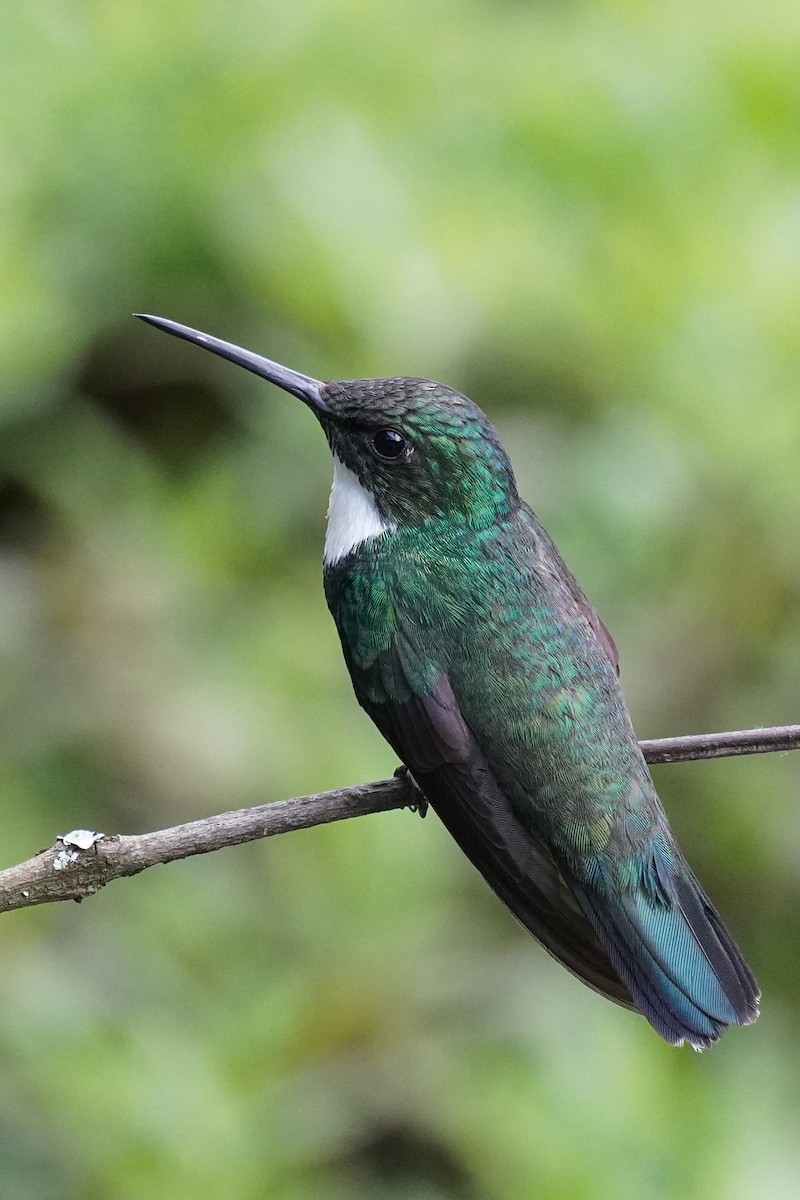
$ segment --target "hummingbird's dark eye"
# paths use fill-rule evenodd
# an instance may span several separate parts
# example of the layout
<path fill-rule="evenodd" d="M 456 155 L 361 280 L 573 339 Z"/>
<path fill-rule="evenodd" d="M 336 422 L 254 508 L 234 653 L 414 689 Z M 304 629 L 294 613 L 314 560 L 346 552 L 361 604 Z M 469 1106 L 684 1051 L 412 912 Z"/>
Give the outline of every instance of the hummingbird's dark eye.
<path fill-rule="evenodd" d="M 372 443 L 374 448 L 380 457 L 387 459 L 396 459 L 409 451 L 410 445 L 407 439 L 395 429 L 389 428 L 379 429 L 373 436 Z"/>

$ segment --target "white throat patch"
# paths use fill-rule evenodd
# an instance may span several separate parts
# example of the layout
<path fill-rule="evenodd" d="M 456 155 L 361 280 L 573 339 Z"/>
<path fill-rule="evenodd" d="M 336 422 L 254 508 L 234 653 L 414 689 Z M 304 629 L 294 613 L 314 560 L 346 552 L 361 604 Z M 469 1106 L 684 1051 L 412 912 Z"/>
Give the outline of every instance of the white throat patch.
<path fill-rule="evenodd" d="M 334 455 L 334 472 L 327 517 L 327 526 L 324 547 L 324 565 L 333 566 L 360 545 L 396 528 L 393 524 L 384 522 L 379 513 L 374 498 L 361 484 L 357 478 L 339 458 Z"/>

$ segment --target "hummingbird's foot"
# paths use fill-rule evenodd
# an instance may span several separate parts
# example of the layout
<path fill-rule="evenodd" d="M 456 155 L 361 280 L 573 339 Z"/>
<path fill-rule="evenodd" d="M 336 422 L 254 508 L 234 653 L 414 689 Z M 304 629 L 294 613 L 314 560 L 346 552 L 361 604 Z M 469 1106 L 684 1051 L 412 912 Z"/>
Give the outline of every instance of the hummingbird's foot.
<path fill-rule="evenodd" d="M 413 793 L 414 798 L 412 802 L 405 806 L 413 813 L 418 813 L 423 820 L 427 813 L 429 805 L 422 792 L 414 779 L 412 774 L 406 766 L 401 764 L 394 772 L 394 777 L 406 781 L 410 789 Z"/>

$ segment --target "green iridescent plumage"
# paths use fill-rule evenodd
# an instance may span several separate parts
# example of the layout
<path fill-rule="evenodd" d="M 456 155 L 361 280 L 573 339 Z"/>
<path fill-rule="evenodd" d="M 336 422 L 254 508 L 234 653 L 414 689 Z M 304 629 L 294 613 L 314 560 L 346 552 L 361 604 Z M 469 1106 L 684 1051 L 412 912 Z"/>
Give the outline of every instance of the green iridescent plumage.
<path fill-rule="evenodd" d="M 333 450 L 374 499 L 388 532 L 366 541 L 325 572 L 326 593 L 358 699 L 412 772 L 429 801 L 501 898 L 564 964 L 613 999 L 638 1006 L 667 1040 L 706 1046 L 729 1024 L 754 1019 L 757 995 L 756 983 L 675 843 L 638 746 L 618 684 L 614 644 L 531 510 L 519 500 L 511 466 L 487 418 L 468 399 L 425 380 L 389 380 L 325 385 L 322 394 L 332 413 L 320 416 Z M 400 460 L 381 461 L 371 438 L 387 422 L 406 439 L 408 453 Z"/>
<path fill-rule="evenodd" d="M 357 698 L 412 773 L 427 800 L 502 901 L 556 958 L 592 987 L 619 1003 L 640 1010 L 667 1041 L 703 1047 L 712 1044 L 729 1024 L 746 1024 L 757 1017 L 758 988 L 737 947 L 678 849 L 643 759 L 618 684 L 615 644 L 531 510 L 519 499 L 510 463 L 487 417 L 466 398 L 432 381 L 413 379 L 365 380 L 323 384 L 194 331 L 154 318 L 153 323 L 230 358 L 300 396 L 318 416 L 337 462 L 326 543 L 325 589 Z"/>

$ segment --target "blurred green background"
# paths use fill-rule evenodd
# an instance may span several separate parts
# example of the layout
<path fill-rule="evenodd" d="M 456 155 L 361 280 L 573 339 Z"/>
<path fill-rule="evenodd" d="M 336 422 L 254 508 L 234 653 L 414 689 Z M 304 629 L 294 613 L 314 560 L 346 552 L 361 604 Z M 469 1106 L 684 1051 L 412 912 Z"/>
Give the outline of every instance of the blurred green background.
<path fill-rule="evenodd" d="M 321 592 L 320 557 L 331 464 L 310 414 L 276 389 L 130 320 L 142 308 L 201 327 L 323 378 L 407 373 L 438 377 L 472 395 L 496 420 L 528 496 L 618 639 L 626 693 L 641 737 L 796 721 L 800 654 L 800 404 L 800 10 L 795 3 L 438 0 L 7 0 L 0 10 L 0 613 L 3 866 L 25 858 L 75 825 L 131 833 L 234 807 L 388 775 L 395 760 L 355 704 Z M 763 1018 L 702 1056 L 664 1046 L 644 1022 L 602 1001 L 553 964 L 500 908 L 436 822 L 401 812 L 313 830 L 150 872 L 88 901 L 7 915 L 0 934 L 0 1196 L 9 1200 L 261 1200 L 563 1200 L 796 1198 L 800 1192 L 800 1029 L 797 1018 L 800 754 L 657 768 L 655 777 L 685 848 L 763 981 Z"/>

